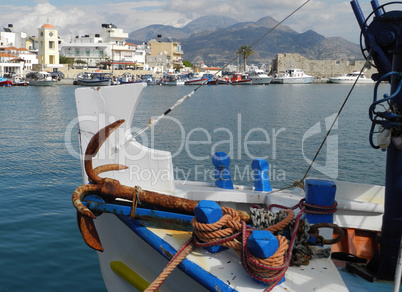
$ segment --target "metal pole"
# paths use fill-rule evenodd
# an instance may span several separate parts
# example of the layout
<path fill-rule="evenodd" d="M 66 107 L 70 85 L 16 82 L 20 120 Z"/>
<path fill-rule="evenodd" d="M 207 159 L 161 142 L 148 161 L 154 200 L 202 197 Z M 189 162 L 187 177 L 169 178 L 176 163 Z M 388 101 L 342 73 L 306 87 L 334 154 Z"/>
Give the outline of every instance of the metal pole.
<path fill-rule="evenodd" d="M 394 280 L 397 259 L 400 246 L 400 241 L 402 234 L 402 157 L 402 149 L 398 149 L 392 141 L 387 149 L 386 169 L 385 192 L 384 212 L 381 233 L 378 239 L 380 246 L 380 263 L 377 278 L 383 280 Z M 402 72 L 402 22 L 398 31 L 396 48 L 393 53 L 392 71 Z M 397 96 L 390 101 L 390 108 L 397 113 L 401 113 L 402 109 L 402 90 Z M 396 92 L 399 82 L 399 76 L 393 76 L 391 82 L 391 93 Z"/>

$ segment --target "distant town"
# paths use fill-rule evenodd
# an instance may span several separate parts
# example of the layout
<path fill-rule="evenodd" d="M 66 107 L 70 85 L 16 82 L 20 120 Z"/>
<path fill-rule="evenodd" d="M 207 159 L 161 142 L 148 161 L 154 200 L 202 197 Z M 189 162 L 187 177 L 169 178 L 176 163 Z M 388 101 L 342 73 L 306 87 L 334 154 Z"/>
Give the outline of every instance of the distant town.
<path fill-rule="evenodd" d="M 57 28 L 48 22 L 38 28 L 38 36 L 29 36 L 23 32 L 18 32 L 14 30 L 13 24 L 8 24 L 0 33 L 0 77 L 8 77 L 14 74 L 24 76 L 31 71 L 62 72 L 65 77 L 73 78 L 83 71 L 123 71 L 132 70 L 133 74 L 152 74 L 157 77 L 164 72 L 172 72 L 193 71 L 199 73 L 209 73 L 221 76 L 220 68 L 206 65 L 202 62 L 198 64 L 189 64 L 189 62 L 183 62 L 183 51 L 180 43 L 166 36 L 156 35 L 154 39 L 142 44 L 127 43 L 128 34 L 114 24 L 100 24 L 100 31 L 89 34 L 71 37 L 69 41 L 60 39 Z M 282 54 L 278 54 L 274 60 L 266 60 L 271 65 L 265 65 L 259 68 L 272 75 L 284 72 L 291 67 L 301 68 L 305 72 L 317 78 L 326 78 L 360 70 L 364 64 L 364 60 L 354 61 L 346 60 L 342 61 L 334 60 L 309 60 L 298 54 L 289 54 L 285 52 Z M 255 66 L 250 65 L 245 67 L 231 64 L 225 67 L 225 71 L 233 72 L 254 69 Z M 369 67 L 366 73 L 369 77 L 376 70 Z"/>

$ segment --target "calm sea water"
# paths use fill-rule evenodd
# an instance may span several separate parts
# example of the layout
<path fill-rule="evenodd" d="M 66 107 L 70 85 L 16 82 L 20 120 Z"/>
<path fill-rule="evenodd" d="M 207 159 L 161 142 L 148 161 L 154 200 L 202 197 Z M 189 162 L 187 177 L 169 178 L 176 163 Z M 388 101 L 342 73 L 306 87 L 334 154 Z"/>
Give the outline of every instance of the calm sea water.
<path fill-rule="evenodd" d="M 68 127 L 76 116 L 74 94 L 75 86 L 54 86 L 49 88 L 41 87 L 26 87 L 0 88 L 0 143 L 1 149 L 0 172 L 1 203 L 0 222 L 0 291 L 105 291 L 98 264 L 96 253 L 88 248 L 82 240 L 76 224 L 76 214 L 71 202 L 72 191 L 82 183 L 79 160 L 71 156 L 67 148 L 78 149 L 76 127 Z M 322 84 L 306 85 L 230 86 L 206 86 L 197 91 L 194 96 L 174 111 L 166 121 L 161 121 L 155 130 L 140 137 L 146 143 L 152 143 L 158 148 L 173 152 L 176 177 L 180 179 L 193 179 L 210 181 L 212 151 L 224 151 L 231 154 L 232 176 L 236 183 L 252 185 L 249 173 L 252 157 L 265 157 L 271 164 L 271 182 L 274 187 L 282 187 L 302 178 L 326 131 L 326 119 L 336 113 L 351 86 Z M 367 112 L 372 99 L 372 86 L 357 86 L 330 137 L 329 148 L 325 146 L 317 161 L 318 169 L 311 170 L 310 175 L 326 178 L 330 176 L 342 180 L 378 184 L 384 184 L 385 153 L 371 149 L 368 143 L 369 122 Z M 179 98 L 195 88 L 186 86 L 178 87 L 150 86 L 144 89 L 132 127 L 143 127 L 151 117 L 161 114 Z M 383 85 L 383 93 L 387 93 L 388 87 Z M 334 171 L 329 171 L 329 166 L 336 166 Z"/>

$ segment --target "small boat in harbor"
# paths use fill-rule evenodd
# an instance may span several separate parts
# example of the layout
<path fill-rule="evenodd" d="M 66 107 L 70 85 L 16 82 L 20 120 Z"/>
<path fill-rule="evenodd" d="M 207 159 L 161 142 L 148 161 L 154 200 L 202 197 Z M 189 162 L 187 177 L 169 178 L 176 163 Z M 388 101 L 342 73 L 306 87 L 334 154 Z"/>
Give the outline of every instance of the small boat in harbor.
<path fill-rule="evenodd" d="M 107 86 L 111 85 L 112 81 L 111 73 L 93 72 L 85 72 L 79 74 L 74 82 L 74 84 L 84 86 Z"/>
<path fill-rule="evenodd" d="M 230 78 L 228 76 L 224 76 L 217 79 L 217 84 L 222 85 L 230 85 Z"/>
<path fill-rule="evenodd" d="M 4 78 L 0 77 L 0 87 L 7 87 L 12 86 L 14 85 L 12 81 L 6 78 Z"/>
<path fill-rule="evenodd" d="M 252 85 L 267 85 L 271 83 L 273 79 L 274 78 L 270 76 L 260 69 L 257 69 L 252 71 L 248 74 L 248 78 L 252 81 Z"/>
<path fill-rule="evenodd" d="M 230 81 L 230 84 L 233 85 L 251 85 L 252 83 L 251 79 L 248 78 L 248 74 L 244 73 L 233 73 L 232 77 Z"/>
<path fill-rule="evenodd" d="M 41 71 L 37 72 L 33 71 L 31 72 L 27 73 L 25 78 L 28 83 L 33 86 L 52 86 L 55 82 L 52 77 L 50 73 L 45 71 Z"/>
<path fill-rule="evenodd" d="M 336 77 L 333 77 L 329 78 L 329 82 L 337 84 L 351 84 L 355 83 L 355 82 L 358 77 L 357 84 L 374 84 L 375 82 L 371 79 L 366 77 L 364 72 L 363 71 L 360 75 L 360 72 L 352 72 L 348 74 Z"/>
<path fill-rule="evenodd" d="M 213 85 L 217 84 L 216 80 L 214 79 L 214 75 L 210 73 L 205 73 L 199 78 L 195 78 L 185 81 L 185 85 Z"/>
<path fill-rule="evenodd" d="M 371 104 L 367 104 L 371 126 L 369 141 L 373 148 L 387 151 L 385 186 L 334 180 L 327 174 L 326 178 L 308 178 L 312 160 L 303 178 L 280 189 L 272 188 L 268 172 L 270 165 L 265 159 L 253 158 L 243 165 L 252 165 L 253 186 L 237 185 L 232 180 L 229 154 L 215 151 L 216 144 L 209 150 L 214 181 L 176 180 L 174 171 L 173 154 L 164 150 L 151 148 L 136 139 L 195 93 L 196 89 L 177 100 L 175 104 L 136 133 L 131 132 L 137 105 L 145 84 L 132 84 L 113 87 L 93 88 L 80 88 L 75 91 L 81 165 L 84 183 L 73 192 L 72 201 L 77 211 L 77 223 L 85 243 L 97 252 L 102 276 L 108 291 L 163 291 L 237 291 L 244 292 L 271 291 L 275 292 L 286 291 L 308 292 L 312 291 L 365 292 L 400 291 L 402 271 L 402 202 L 401 198 L 402 150 L 401 134 L 402 122 L 402 83 L 400 53 L 397 49 L 402 41 L 402 11 L 388 11 L 373 0 L 372 5 L 376 15 L 370 23 L 366 20 L 357 0 L 352 0 L 352 7 L 366 40 L 367 51 L 373 52 L 371 58 L 377 67 L 379 74 Z M 337 114 L 325 119 L 326 135 L 321 145 L 329 141 L 330 133 L 343 107 L 344 103 Z M 333 153 L 327 143 L 327 156 L 329 160 L 338 159 L 338 148 Z M 375 41 L 385 34 L 397 36 L 384 43 Z M 190 159 L 185 163 L 190 168 L 199 166 L 199 159 Z M 355 131 L 353 127 L 353 111 L 344 130 Z M 391 87 L 380 88 L 379 84 L 385 80 L 391 82 Z M 300 115 L 291 118 L 305 120 L 302 110 Z M 338 171 L 338 164 L 330 166 L 328 162 L 326 166 Z M 308 137 L 318 132 L 307 130 Z M 374 169 L 373 176 L 379 175 Z"/>
<path fill-rule="evenodd" d="M 127 72 L 117 77 L 117 81 L 118 80 L 120 84 L 125 84 L 134 83 L 135 79 L 134 77 L 131 73 L 127 73 Z"/>
<path fill-rule="evenodd" d="M 163 76 L 161 83 L 163 85 L 174 86 L 178 86 L 185 85 L 185 76 L 181 74 L 169 73 L 165 73 Z"/>
<path fill-rule="evenodd" d="M 302 69 L 298 69 L 292 68 L 285 71 L 285 72 L 274 77 L 272 81 L 272 83 L 279 84 L 308 84 L 312 82 L 314 77 L 309 75 L 305 74 Z"/>
<path fill-rule="evenodd" d="M 144 82 L 148 85 L 153 85 L 157 82 L 154 79 L 152 74 L 142 74 L 140 78 L 140 82 Z"/>
<path fill-rule="evenodd" d="M 29 82 L 24 79 L 19 75 L 18 74 L 14 74 L 11 79 L 11 80 L 13 83 L 13 85 L 18 86 L 25 86 L 29 85 Z"/>

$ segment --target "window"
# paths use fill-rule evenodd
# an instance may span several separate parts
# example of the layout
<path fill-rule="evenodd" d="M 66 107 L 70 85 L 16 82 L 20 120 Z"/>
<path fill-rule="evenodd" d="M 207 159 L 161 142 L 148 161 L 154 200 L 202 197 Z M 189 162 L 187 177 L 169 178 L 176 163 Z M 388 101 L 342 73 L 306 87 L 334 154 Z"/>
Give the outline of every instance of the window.
<path fill-rule="evenodd" d="M 55 47 L 55 42 L 53 41 L 49 41 L 49 49 L 54 49 Z"/>

